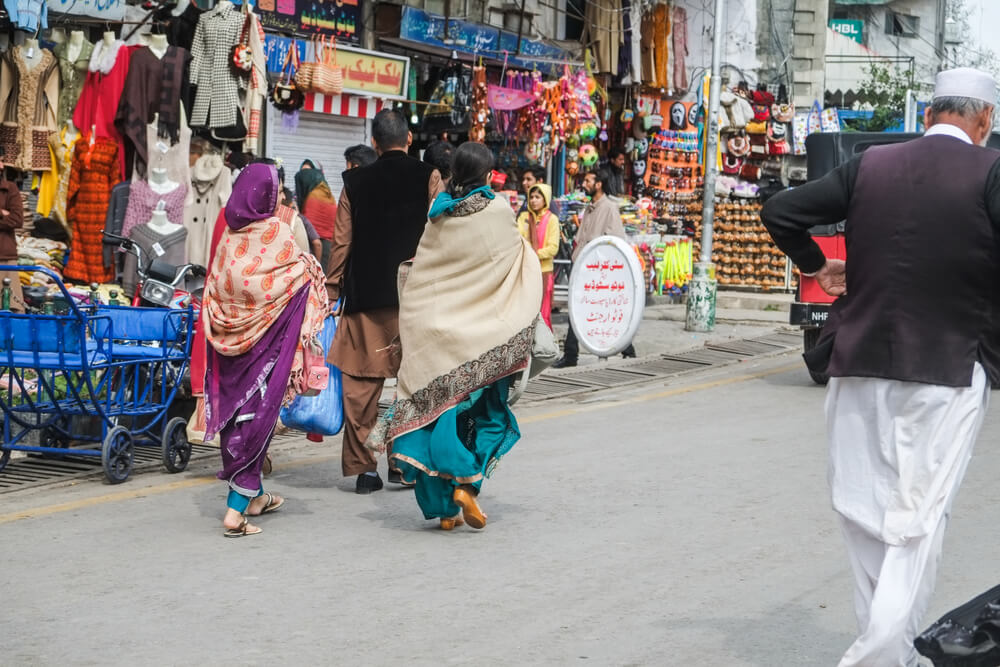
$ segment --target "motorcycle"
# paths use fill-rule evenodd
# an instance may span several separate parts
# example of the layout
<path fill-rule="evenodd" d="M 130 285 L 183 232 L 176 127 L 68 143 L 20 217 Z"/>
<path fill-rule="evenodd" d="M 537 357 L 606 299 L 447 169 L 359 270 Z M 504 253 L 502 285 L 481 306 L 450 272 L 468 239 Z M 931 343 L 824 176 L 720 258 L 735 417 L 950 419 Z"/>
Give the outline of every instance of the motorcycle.
<path fill-rule="evenodd" d="M 129 239 L 105 231 L 105 237 L 118 243 L 120 249 L 135 256 L 137 260 L 137 283 L 130 305 L 137 306 L 183 309 L 191 305 L 196 315 L 200 312 L 201 300 L 201 288 L 189 292 L 184 286 L 189 278 L 203 278 L 208 274 L 203 266 L 188 263 L 178 267 L 154 257 L 146 261 L 141 247 Z"/>

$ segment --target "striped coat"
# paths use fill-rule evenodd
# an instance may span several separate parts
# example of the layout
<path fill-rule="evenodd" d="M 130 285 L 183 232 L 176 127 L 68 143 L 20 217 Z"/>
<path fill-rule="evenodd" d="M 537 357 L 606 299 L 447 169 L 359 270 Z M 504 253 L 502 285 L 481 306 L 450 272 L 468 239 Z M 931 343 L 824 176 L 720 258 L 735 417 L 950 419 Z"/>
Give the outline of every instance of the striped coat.
<path fill-rule="evenodd" d="M 245 19 L 244 15 L 230 2 L 221 2 L 212 10 L 204 13 L 199 19 L 191 52 L 190 83 L 197 87 L 191 122 L 191 127 L 207 127 L 213 129 L 236 126 L 247 81 L 234 73 L 231 64 L 233 48 L 239 43 Z"/>

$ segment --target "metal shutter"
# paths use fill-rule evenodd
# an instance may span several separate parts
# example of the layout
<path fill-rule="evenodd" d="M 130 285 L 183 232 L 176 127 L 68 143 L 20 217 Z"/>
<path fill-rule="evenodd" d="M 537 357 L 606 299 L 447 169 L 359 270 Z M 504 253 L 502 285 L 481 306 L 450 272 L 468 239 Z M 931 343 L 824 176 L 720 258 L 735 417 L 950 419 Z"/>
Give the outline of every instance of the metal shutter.
<path fill-rule="evenodd" d="M 338 198 L 342 188 L 341 175 L 345 167 L 343 155 L 347 147 L 361 143 L 370 144 L 370 129 L 368 119 L 300 111 L 298 127 L 293 133 L 282 128 L 281 114 L 269 108 L 266 141 L 266 156 L 283 160 L 286 176 L 286 186 L 294 191 L 294 177 L 304 159 L 322 162 L 323 169 L 334 196 Z"/>

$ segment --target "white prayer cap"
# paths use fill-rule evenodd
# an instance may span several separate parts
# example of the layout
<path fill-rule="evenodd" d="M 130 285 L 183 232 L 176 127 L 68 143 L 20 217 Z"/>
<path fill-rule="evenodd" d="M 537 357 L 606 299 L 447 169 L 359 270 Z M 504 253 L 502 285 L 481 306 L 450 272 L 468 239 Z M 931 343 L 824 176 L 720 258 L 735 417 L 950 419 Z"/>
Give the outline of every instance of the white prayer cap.
<path fill-rule="evenodd" d="M 962 97 L 980 100 L 992 105 L 997 105 L 997 83 L 990 74 L 973 68 L 958 68 L 939 72 L 936 77 L 933 99 L 944 97 Z"/>

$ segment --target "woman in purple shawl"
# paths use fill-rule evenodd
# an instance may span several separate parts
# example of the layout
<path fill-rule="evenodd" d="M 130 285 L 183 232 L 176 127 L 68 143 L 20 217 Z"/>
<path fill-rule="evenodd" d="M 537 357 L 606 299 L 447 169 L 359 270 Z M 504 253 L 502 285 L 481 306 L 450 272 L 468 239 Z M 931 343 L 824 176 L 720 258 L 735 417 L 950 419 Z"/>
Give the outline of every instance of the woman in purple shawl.
<path fill-rule="evenodd" d="M 328 309 L 323 272 L 315 258 L 297 247 L 290 226 L 275 217 L 279 199 L 279 184 L 275 166 L 260 163 L 247 166 L 237 179 L 225 210 L 226 225 L 206 282 L 202 314 L 206 319 L 207 357 L 205 385 L 207 438 L 219 433 L 223 468 L 217 475 L 229 484 L 228 509 L 223 522 L 225 537 L 239 537 L 261 533 L 261 528 L 248 523 L 247 517 L 274 512 L 285 502 L 282 497 L 262 490 L 262 468 L 282 404 L 305 390 L 305 354 L 323 355 L 316 341 Z"/>

